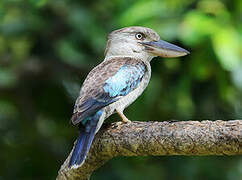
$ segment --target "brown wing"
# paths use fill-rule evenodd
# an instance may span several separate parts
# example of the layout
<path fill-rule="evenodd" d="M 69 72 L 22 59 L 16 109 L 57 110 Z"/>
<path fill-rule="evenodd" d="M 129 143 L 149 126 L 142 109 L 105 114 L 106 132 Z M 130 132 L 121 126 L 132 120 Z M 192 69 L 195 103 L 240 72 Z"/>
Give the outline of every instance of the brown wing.
<path fill-rule="evenodd" d="M 140 62 L 140 60 L 130 58 L 126 57 L 128 58 L 115 58 L 111 60 L 105 61 L 100 64 L 93 69 L 88 75 L 83 84 L 80 91 L 80 94 L 76 101 L 73 114 L 71 121 L 75 125 L 79 123 L 84 119 L 90 115 L 94 113 L 100 109 L 112 103 L 117 100 L 118 97 L 109 97 L 105 92 L 103 88 L 104 85 L 106 80 L 110 77 L 114 75 L 124 64 L 137 64 L 137 61 Z"/>

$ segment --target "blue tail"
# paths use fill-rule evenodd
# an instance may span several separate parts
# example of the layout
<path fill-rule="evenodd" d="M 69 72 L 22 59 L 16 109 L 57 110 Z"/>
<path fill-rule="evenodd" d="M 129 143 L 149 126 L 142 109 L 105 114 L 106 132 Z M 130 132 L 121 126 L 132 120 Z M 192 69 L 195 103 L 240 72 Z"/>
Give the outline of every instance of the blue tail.
<path fill-rule="evenodd" d="M 91 145 L 93 140 L 98 122 L 100 117 L 102 113 L 101 109 L 100 111 L 96 112 L 95 115 L 91 116 L 84 120 L 82 124 L 80 124 L 79 129 L 80 129 L 78 138 L 77 139 L 72 155 L 69 163 L 69 167 L 76 166 L 74 165 L 80 166 L 85 160 Z"/>

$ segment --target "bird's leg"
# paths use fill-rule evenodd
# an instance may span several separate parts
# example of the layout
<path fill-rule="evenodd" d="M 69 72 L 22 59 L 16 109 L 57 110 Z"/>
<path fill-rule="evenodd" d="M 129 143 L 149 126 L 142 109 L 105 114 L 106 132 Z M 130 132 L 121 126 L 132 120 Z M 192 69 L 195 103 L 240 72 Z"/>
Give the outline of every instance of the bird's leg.
<path fill-rule="evenodd" d="M 124 112 L 117 109 L 116 110 L 117 114 L 121 117 L 121 120 L 125 123 L 131 123 L 131 121 L 122 113 Z"/>

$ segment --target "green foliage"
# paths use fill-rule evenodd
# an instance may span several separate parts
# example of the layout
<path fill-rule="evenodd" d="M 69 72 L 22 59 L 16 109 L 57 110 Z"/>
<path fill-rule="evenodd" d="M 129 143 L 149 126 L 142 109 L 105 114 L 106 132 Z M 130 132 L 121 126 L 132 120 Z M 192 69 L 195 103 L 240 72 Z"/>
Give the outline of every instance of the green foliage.
<path fill-rule="evenodd" d="M 126 26 L 137 25 L 146 26 L 154 29 L 160 34 L 162 39 L 175 43 L 191 51 L 191 55 L 177 59 L 166 59 L 156 58 L 152 62 L 152 68 L 153 72 L 150 84 L 144 94 L 125 112 L 131 120 L 164 120 L 238 119 L 242 119 L 242 27 L 241 23 L 242 1 L 236 0 L 145 0 L 115 0 L 111 1 L 99 0 L 95 1 L 59 0 L 0 0 L 0 136 L 1 160 L 0 179 L 54 179 L 60 166 L 70 151 L 76 136 L 76 130 L 68 123 L 72 113 L 73 104 L 78 94 L 79 88 L 90 69 L 102 61 L 106 38 L 108 32 Z M 151 179 L 213 179 L 227 180 L 242 179 L 242 157 L 159 157 L 140 158 L 121 158 L 111 161 L 94 174 L 93 179 Z M 118 120 L 115 114 L 110 120 Z"/>

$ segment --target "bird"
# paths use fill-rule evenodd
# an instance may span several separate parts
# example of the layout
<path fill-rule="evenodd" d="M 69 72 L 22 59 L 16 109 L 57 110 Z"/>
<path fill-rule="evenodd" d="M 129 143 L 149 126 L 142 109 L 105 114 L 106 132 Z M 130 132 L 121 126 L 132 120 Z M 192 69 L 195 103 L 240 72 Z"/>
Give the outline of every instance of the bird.
<path fill-rule="evenodd" d="M 105 119 L 107 119 L 112 114 L 116 113 L 120 116 L 123 123 L 130 123 L 131 121 L 124 115 L 123 111 L 127 107 L 139 97 L 148 85 L 151 77 L 151 67 L 150 62 L 155 56 L 166 57 L 178 57 L 188 55 L 189 51 L 168 42 L 161 40 L 159 35 L 155 31 L 150 28 L 138 26 L 134 26 L 130 27 L 125 27 L 111 32 L 107 37 L 106 47 L 104 53 L 105 57 L 102 62 L 90 71 L 82 85 L 79 96 L 76 100 L 71 121 L 72 124 L 78 126 L 79 135 L 78 136 L 69 161 L 69 168 L 78 168 L 84 163 L 95 135 L 99 130 Z"/>

